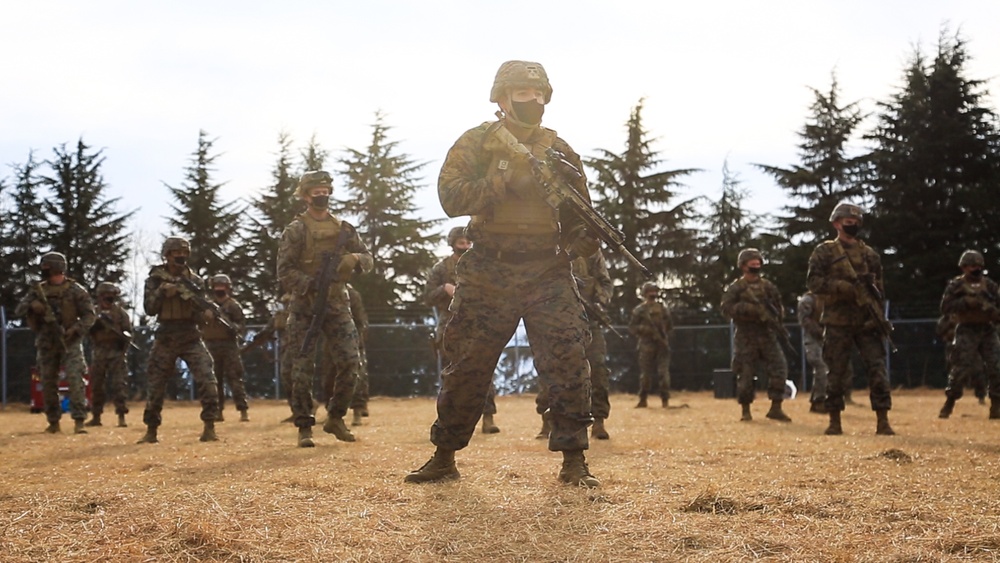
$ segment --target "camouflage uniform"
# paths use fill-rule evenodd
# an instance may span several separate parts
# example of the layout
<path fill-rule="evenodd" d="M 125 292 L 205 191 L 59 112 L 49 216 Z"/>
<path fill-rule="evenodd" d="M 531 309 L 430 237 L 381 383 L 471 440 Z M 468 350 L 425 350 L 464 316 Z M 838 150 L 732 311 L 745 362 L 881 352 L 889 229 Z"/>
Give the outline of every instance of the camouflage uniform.
<path fill-rule="evenodd" d="M 313 395 L 312 391 L 315 372 L 315 346 L 304 355 L 299 350 L 312 321 L 315 292 L 313 283 L 320 273 L 322 253 L 333 252 L 343 229 L 347 235 L 342 251 L 357 256 L 354 272 L 369 272 L 373 265 L 372 257 L 353 226 L 328 214 L 317 220 L 307 211 L 294 220 L 283 232 L 279 248 L 277 270 L 283 288 L 292 295 L 286 338 L 295 345 L 291 376 L 291 404 L 295 425 L 301 429 L 310 429 L 315 424 Z M 358 333 L 351 314 L 345 280 L 339 280 L 330 285 L 326 315 L 320 331 L 332 357 L 331 364 L 338 374 L 334 386 L 333 396 L 327 405 L 328 418 L 342 419 L 350 404 L 360 362 Z"/>
<path fill-rule="evenodd" d="M 629 330 L 637 339 L 638 360 L 640 371 L 640 407 L 646 406 L 646 398 L 658 384 L 660 396 L 664 406 L 668 403 L 670 395 L 670 363 L 671 353 L 669 338 L 673 328 L 670 312 L 666 305 L 658 300 L 650 303 L 643 301 L 631 311 Z"/>
<path fill-rule="evenodd" d="M 787 376 L 787 362 L 779 341 L 779 336 L 769 322 L 782 321 L 774 318 L 774 311 L 781 311 L 780 294 L 775 285 L 767 279 L 759 278 L 752 281 L 745 278 L 739 278 L 729 285 L 722 298 L 721 309 L 724 316 L 733 320 L 736 326 L 732 370 L 737 378 L 737 399 L 740 404 L 747 405 L 754 401 L 755 393 L 754 381 L 756 373 L 761 372 L 767 374 L 768 388 L 768 398 L 773 402 L 783 400 Z"/>
<path fill-rule="evenodd" d="M 358 349 L 359 359 L 357 376 L 349 404 L 351 409 L 355 409 L 359 411 L 367 409 L 368 395 L 367 363 L 365 353 L 365 338 L 367 334 L 368 324 L 367 314 L 364 308 L 361 295 L 351 284 L 347 284 L 350 311 L 358 334 Z M 320 364 L 323 368 L 321 400 L 325 403 L 340 404 L 345 398 L 335 396 L 335 385 L 338 378 L 338 367 L 334 359 L 331 348 L 325 344 L 319 348 L 320 358 Z M 347 388 L 341 388 L 339 392 L 349 392 Z"/>
<path fill-rule="evenodd" d="M 943 342 L 945 349 L 945 363 L 946 373 L 950 375 L 954 365 L 955 333 L 958 324 L 954 315 L 943 315 L 939 317 L 936 326 L 936 335 Z M 986 383 L 981 367 L 971 375 L 970 385 L 973 387 L 975 395 L 981 404 L 985 403 L 985 399 L 987 395 Z"/>
<path fill-rule="evenodd" d="M 87 368 L 84 357 L 82 338 L 95 322 L 96 317 L 90 296 L 86 290 L 72 279 L 68 277 L 57 286 L 45 280 L 30 288 L 14 310 L 15 317 L 26 317 L 28 324 L 35 332 L 36 360 L 43 387 L 44 410 L 49 424 L 49 432 L 58 431 L 58 424 L 62 414 L 58 389 L 61 366 L 69 385 L 70 416 L 76 422 L 76 432 L 83 432 L 82 424 L 86 417 L 87 407 L 83 375 Z M 45 321 L 49 311 L 39 311 L 46 300 L 54 318 Z M 64 257 L 62 271 L 66 271 Z"/>
<path fill-rule="evenodd" d="M 98 320 L 91 329 L 90 337 L 93 344 L 91 365 L 92 411 L 95 422 L 99 422 L 106 399 L 105 385 L 109 384 L 116 414 L 120 416 L 130 412 L 126 404 L 128 371 L 126 355 L 131 340 L 122 338 L 131 335 L 132 328 L 128 313 L 117 303 L 106 306 L 98 301 L 96 313 Z"/>
<path fill-rule="evenodd" d="M 811 410 L 825 412 L 825 402 L 827 394 L 828 376 L 828 368 L 822 358 L 823 338 L 823 328 L 819 321 L 823 310 L 822 301 L 814 294 L 807 292 L 798 299 L 797 310 L 797 315 L 803 336 L 803 346 L 807 362 L 813 369 L 813 383 L 810 401 L 812 405 Z"/>
<path fill-rule="evenodd" d="M 218 411 L 217 420 L 221 420 L 225 399 L 225 385 L 228 381 L 235 408 L 243 414 L 248 410 L 248 406 L 244 381 L 245 370 L 240 353 L 239 346 L 246 329 L 245 315 L 239 303 L 228 295 L 221 301 L 216 301 L 225 319 L 233 329 L 228 328 L 217 319 L 210 320 L 202 329 L 202 335 L 205 345 L 212 357 L 214 364 L 214 370 L 217 381 Z"/>

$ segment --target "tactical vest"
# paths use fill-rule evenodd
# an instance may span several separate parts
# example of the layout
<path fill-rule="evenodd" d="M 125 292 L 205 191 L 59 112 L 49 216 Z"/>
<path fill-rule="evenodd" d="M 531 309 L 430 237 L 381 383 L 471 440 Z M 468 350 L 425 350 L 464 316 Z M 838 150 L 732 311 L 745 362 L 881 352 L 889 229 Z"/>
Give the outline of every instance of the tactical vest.
<path fill-rule="evenodd" d="M 868 263 L 865 259 L 865 251 L 866 247 L 863 242 L 858 241 L 849 247 L 845 247 L 840 242 L 835 240 L 831 242 L 834 244 L 834 257 L 839 258 L 844 255 L 848 258 L 837 261 L 830 273 L 833 278 L 853 282 L 857 279 L 863 277 L 869 273 Z M 854 302 L 854 298 L 847 298 L 848 301 Z M 846 298 L 840 297 L 835 300 L 843 300 Z M 852 276 L 852 268 L 854 273 Z"/>
<path fill-rule="evenodd" d="M 47 300 L 55 315 L 57 320 L 64 329 L 70 328 L 78 319 L 78 314 L 75 301 L 70 290 L 71 286 L 75 283 L 72 279 L 67 277 L 63 283 L 59 285 L 52 285 L 47 282 L 43 282 L 42 289 Z"/>
<path fill-rule="evenodd" d="M 513 158 L 505 151 L 492 151 L 488 170 L 501 170 L 508 186 L 516 184 L 523 184 L 531 188 L 515 192 L 509 189 L 502 200 L 493 204 L 485 214 L 473 216 L 473 226 L 487 233 L 535 235 L 559 233 L 558 214 L 541 196 L 541 189 L 534 178 L 529 164 L 525 158 Z M 539 138 L 523 143 L 537 159 L 546 160 L 545 151 L 554 143 L 556 136 L 554 131 L 542 128 Z"/>
<path fill-rule="evenodd" d="M 331 215 L 318 221 L 307 213 L 303 213 L 299 218 L 305 226 L 305 248 L 301 257 L 301 270 L 307 274 L 315 276 L 319 274 L 319 269 L 322 263 L 322 257 L 325 252 L 334 252 L 342 226 L 341 221 Z"/>
<path fill-rule="evenodd" d="M 218 319 L 214 319 L 201 328 L 202 338 L 207 341 L 210 340 L 216 341 L 221 340 L 233 340 L 234 337 Z M 224 301 L 223 303 L 219 303 L 220 311 L 222 311 Z"/>
<path fill-rule="evenodd" d="M 274 312 L 274 326 L 275 330 L 284 330 L 287 325 L 289 313 L 286 309 L 282 309 Z"/>
<path fill-rule="evenodd" d="M 744 302 L 763 305 L 766 309 L 768 306 L 768 298 L 766 290 L 766 285 L 761 279 L 755 282 L 751 282 L 746 280 L 741 280 L 741 283 L 745 285 L 744 291 L 740 294 L 740 300 Z"/>
<path fill-rule="evenodd" d="M 170 297 L 162 296 L 162 302 L 160 311 L 156 318 L 161 322 L 170 321 L 193 321 L 196 310 L 194 305 L 190 300 L 186 300 L 181 297 L 180 293 Z M 159 267 L 153 271 L 158 271 L 164 276 L 168 278 L 172 277 L 165 267 Z M 180 276 L 186 276 L 188 272 L 184 272 Z M 164 279 L 161 283 L 165 283 Z"/>
<path fill-rule="evenodd" d="M 119 342 L 119 337 L 114 331 L 105 326 L 105 322 L 115 329 L 120 331 L 124 329 L 117 324 L 118 317 L 116 308 L 112 307 L 110 310 L 98 309 L 96 312 L 98 318 L 93 327 L 91 334 L 91 338 L 95 344 L 105 346 L 116 344 Z"/>
<path fill-rule="evenodd" d="M 985 324 L 991 322 L 991 315 L 981 308 L 977 310 L 968 310 L 961 312 L 955 314 L 955 318 L 959 324 Z M 987 286 L 985 280 L 978 282 L 971 282 L 962 276 L 962 288 L 959 293 L 969 296 L 975 296 L 986 305 L 987 301 L 983 293 Z"/>

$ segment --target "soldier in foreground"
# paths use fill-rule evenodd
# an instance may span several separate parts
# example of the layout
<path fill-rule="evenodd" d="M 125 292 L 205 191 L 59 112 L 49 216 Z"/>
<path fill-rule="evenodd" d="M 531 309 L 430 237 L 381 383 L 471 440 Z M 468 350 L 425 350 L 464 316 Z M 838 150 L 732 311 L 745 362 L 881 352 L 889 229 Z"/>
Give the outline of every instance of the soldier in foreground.
<path fill-rule="evenodd" d="M 759 372 L 766 374 L 768 382 L 768 397 L 771 401 L 771 406 L 765 416 L 770 419 L 791 423 L 791 419 L 782 409 L 787 377 L 787 360 L 782 350 L 781 337 L 788 338 L 782 323 L 782 308 L 779 291 L 775 285 L 761 276 L 763 256 L 756 248 L 742 249 L 738 256 L 738 265 L 743 275 L 729 286 L 722 297 L 721 308 L 723 315 L 733 320 L 736 326 L 732 370 L 737 378 L 737 398 L 741 408 L 741 421 L 752 421 L 751 406 L 755 396 L 754 376 Z"/>
<path fill-rule="evenodd" d="M 797 316 L 802 330 L 804 351 L 806 360 L 813 369 L 813 383 L 810 401 L 810 412 L 819 413 L 826 413 L 825 401 L 827 393 L 828 377 L 828 368 L 822 358 L 823 328 L 819 321 L 822 315 L 822 301 L 812 292 L 808 291 L 799 298 L 797 305 Z"/>
<path fill-rule="evenodd" d="M 957 321 L 945 402 L 939 414 L 939 418 L 947 418 L 952 414 L 956 401 L 962 397 L 964 387 L 969 385 L 976 373 L 983 372 L 989 384 L 990 404 L 989 419 L 1000 419 L 1000 343 L 995 324 L 1000 320 L 1000 287 L 983 273 L 985 262 L 982 254 L 974 250 L 966 250 L 960 258 L 959 265 L 963 273 L 950 281 L 944 292 L 940 306 L 942 315 L 953 316 Z"/>
<path fill-rule="evenodd" d="M 369 272 L 373 266 L 373 258 L 353 227 L 329 213 L 328 208 L 333 179 L 326 171 L 308 171 L 301 177 L 295 194 L 308 204 L 308 209 L 285 228 L 279 246 L 277 270 L 283 289 L 292 295 L 287 339 L 296 343 L 291 379 L 292 388 L 291 405 L 297 429 L 299 447 L 314 447 L 312 428 L 315 424 L 313 394 L 316 366 L 316 343 L 322 339 L 331 349 L 337 375 L 333 395 L 327 405 L 327 419 L 322 429 L 342 441 L 355 441 L 354 437 L 343 421 L 350 403 L 359 368 L 359 336 L 351 314 L 346 283 L 354 273 Z"/>
<path fill-rule="evenodd" d="M 442 367 L 451 362 L 442 344 L 447 326 L 453 315 L 450 308 L 458 282 L 456 273 L 458 261 L 473 245 L 465 233 L 465 227 L 454 227 L 448 232 L 447 241 L 452 250 L 452 254 L 439 261 L 433 266 L 425 287 L 424 302 L 436 310 L 437 318 L 434 346 L 436 352 L 440 357 Z M 482 432 L 489 434 L 501 432 L 494 422 L 494 416 L 497 412 L 495 400 L 495 387 L 491 379 L 490 387 L 482 411 Z"/>
<path fill-rule="evenodd" d="M 659 289 L 654 283 L 648 282 L 641 287 L 643 302 L 636 306 L 631 313 L 629 330 L 637 339 L 637 348 L 640 371 L 640 386 L 639 401 L 635 408 L 644 408 L 648 406 L 647 399 L 654 387 L 658 385 L 663 408 L 669 407 L 670 387 L 670 348 L 669 337 L 673 329 L 672 321 L 669 310 L 665 304 L 659 300 Z"/>
<path fill-rule="evenodd" d="M 551 428 L 548 449 L 564 453 L 560 481 L 593 488 L 601 484 L 590 472 L 583 452 L 589 447 L 587 428 L 591 423 L 590 370 L 585 353 L 590 337 L 587 319 L 577 294 L 567 254 L 588 257 L 598 250 L 598 240 L 584 228 L 576 214 L 560 213 L 547 203 L 531 166 L 543 166 L 542 159 L 559 158 L 582 171 L 581 159 L 554 131 L 540 126 L 542 115 L 553 91 L 544 69 L 537 62 L 507 61 L 499 68 L 489 98 L 503 110 L 497 122 L 485 123 L 464 133 L 449 151 L 439 176 L 438 191 L 443 210 L 451 217 L 472 215 L 466 233 L 475 246 L 463 256 L 456 269 L 459 279 L 443 344 L 451 361 L 443 371 L 437 406 L 437 419 L 431 427 L 431 441 L 437 448 L 429 462 L 406 476 L 405 482 L 416 483 L 459 478 L 454 453 L 468 445 L 481 414 L 499 357 L 523 318 L 542 388 L 548 388 Z M 585 178 L 560 167 L 561 180 L 589 202 Z M 535 163 L 521 151 L 530 151 Z"/>
<path fill-rule="evenodd" d="M 90 338 L 93 344 L 92 361 L 90 370 L 92 394 L 92 417 L 85 426 L 102 426 L 101 418 L 106 400 L 105 385 L 111 388 L 111 396 L 118 419 L 117 427 L 127 427 L 125 416 L 129 411 L 126 404 L 128 372 L 126 354 L 132 342 L 132 327 L 128 314 L 118 302 L 120 291 L 118 287 L 108 282 L 102 282 L 97 286 L 96 321 L 90 331 Z"/>
<path fill-rule="evenodd" d="M 147 315 L 157 317 L 157 326 L 148 362 L 148 397 L 143 416 L 148 431 L 137 443 L 158 443 L 158 427 L 162 424 L 162 411 L 168 379 L 176 376 L 176 362 L 178 358 L 183 360 L 192 374 L 202 406 L 200 417 L 204 426 L 200 441 L 218 441 L 214 426 L 218 404 L 217 383 L 213 368 L 213 361 L 202 339 L 199 326 L 215 317 L 207 300 L 201 292 L 202 280 L 186 265 L 191 252 L 190 243 L 182 237 L 170 236 L 163 242 L 161 253 L 165 263 L 153 267 L 145 281 L 144 296 L 144 308 Z"/>
<path fill-rule="evenodd" d="M 215 421 L 224 421 L 223 411 L 225 399 L 225 384 L 228 382 L 236 408 L 240 413 L 240 422 L 249 422 L 247 401 L 244 380 L 244 369 L 238 344 L 245 332 L 246 321 L 242 306 L 231 297 L 232 284 L 230 277 L 225 274 L 217 274 L 210 279 L 214 300 L 221 313 L 221 317 L 211 319 L 202 329 L 202 334 L 206 347 L 213 358 L 214 370 L 217 382 L 218 408 Z"/>
<path fill-rule="evenodd" d="M 40 260 L 42 281 L 29 289 L 15 309 L 15 317 L 26 317 L 28 325 L 35 333 L 36 361 L 41 379 L 45 413 L 48 423 L 45 433 L 60 433 L 61 408 L 58 387 L 61 365 L 69 385 L 70 414 L 74 422 L 74 434 L 87 433 L 84 424 L 87 409 L 83 374 L 86 370 L 82 342 L 82 338 L 96 321 L 92 302 L 88 292 L 71 278 L 66 276 L 67 263 L 64 255 L 57 252 L 50 252 L 43 255 Z"/>
<path fill-rule="evenodd" d="M 850 383 L 849 363 L 852 349 L 858 349 L 869 382 L 871 406 L 877 416 L 876 435 L 894 435 L 887 416 L 891 406 L 891 393 L 886 368 L 886 343 L 892 328 L 881 312 L 884 306 L 882 268 L 879 255 L 858 238 L 863 218 L 861 207 L 845 202 L 837 205 L 829 218 L 837 234 L 836 238 L 819 244 L 810 256 L 807 283 L 808 289 L 823 299 L 824 309 L 821 321 L 825 328 L 823 350 L 823 358 L 829 368 L 826 406 L 830 419 L 826 435 L 842 435 L 841 414 L 845 404 L 844 395 Z"/>

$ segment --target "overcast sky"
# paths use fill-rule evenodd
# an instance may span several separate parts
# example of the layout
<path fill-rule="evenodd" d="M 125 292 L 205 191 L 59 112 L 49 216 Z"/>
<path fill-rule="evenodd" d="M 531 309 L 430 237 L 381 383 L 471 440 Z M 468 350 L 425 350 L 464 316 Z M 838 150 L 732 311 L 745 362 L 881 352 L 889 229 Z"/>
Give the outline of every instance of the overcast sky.
<path fill-rule="evenodd" d="M 932 56 L 941 29 L 959 30 L 970 46 L 969 78 L 987 79 L 993 90 L 1000 63 L 1000 45 L 995 36 L 1000 10 L 997 0 L 899 1 L 587 1 L 294 1 L 50 1 L 4 2 L 0 36 L 0 178 L 13 175 L 8 165 L 25 161 L 31 148 L 44 160 L 54 146 L 82 139 L 105 153 L 104 178 L 124 210 L 139 209 L 136 222 L 160 240 L 172 202 L 164 183 L 178 187 L 202 128 L 216 140 L 217 172 L 226 200 L 250 197 L 270 181 L 279 131 L 287 131 L 301 148 L 313 134 L 335 158 L 344 147 L 366 148 L 376 110 L 383 111 L 402 152 L 427 163 L 419 203 L 424 218 L 445 218 L 436 198 L 436 176 L 448 148 L 464 130 L 494 117 L 488 94 L 497 68 L 506 59 L 528 59 L 544 64 L 555 92 L 543 120 L 585 157 L 599 148 L 621 151 L 630 108 L 645 97 L 644 121 L 665 161 L 663 169 L 694 168 L 704 170 L 687 178 L 684 196 L 719 195 L 724 160 L 751 192 L 750 208 L 761 213 L 784 204 L 782 193 L 750 163 L 785 166 L 797 162 L 796 144 L 812 98 L 810 86 L 826 91 L 835 70 L 844 102 L 858 101 L 867 112 L 897 89 L 904 69 L 916 45 Z M 464 222 L 450 219 L 442 229 Z"/>

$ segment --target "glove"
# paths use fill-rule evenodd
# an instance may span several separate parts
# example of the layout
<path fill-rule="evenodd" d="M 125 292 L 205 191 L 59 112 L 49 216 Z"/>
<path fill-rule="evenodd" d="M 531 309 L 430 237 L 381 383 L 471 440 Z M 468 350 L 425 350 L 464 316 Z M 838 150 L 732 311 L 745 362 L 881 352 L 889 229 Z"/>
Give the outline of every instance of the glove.
<path fill-rule="evenodd" d="M 359 263 L 359 259 L 357 255 L 352 253 L 343 255 L 337 268 L 338 277 L 342 279 L 349 277 Z"/>
<path fill-rule="evenodd" d="M 569 246 L 569 251 L 576 256 L 583 257 L 589 257 L 596 253 L 600 248 L 599 240 L 588 233 L 585 228 L 579 228 L 574 231 L 575 236 Z"/>
<path fill-rule="evenodd" d="M 173 283 L 167 282 L 160 285 L 159 289 L 162 295 L 167 298 L 172 298 L 178 294 L 178 286 Z"/>
<path fill-rule="evenodd" d="M 208 323 L 212 322 L 216 317 L 215 313 L 211 309 L 207 309 L 203 311 L 202 316 L 205 322 Z"/>
<path fill-rule="evenodd" d="M 30 308 L 31 312 L 40 315 L 45 313 L 46 309 L 44 304 L 41 301 L 35 300 L 30 303 Z"/>

